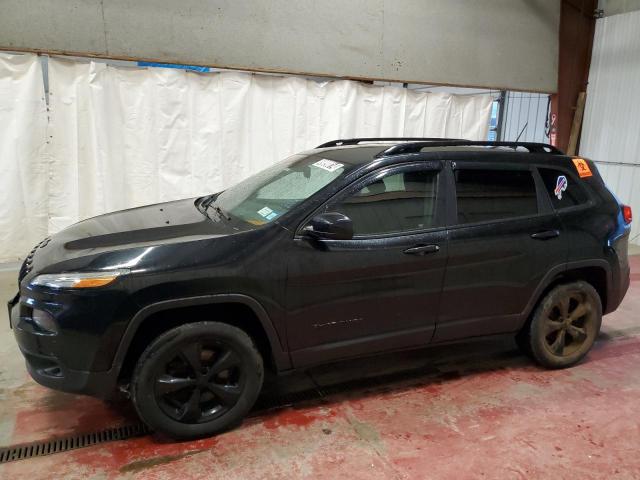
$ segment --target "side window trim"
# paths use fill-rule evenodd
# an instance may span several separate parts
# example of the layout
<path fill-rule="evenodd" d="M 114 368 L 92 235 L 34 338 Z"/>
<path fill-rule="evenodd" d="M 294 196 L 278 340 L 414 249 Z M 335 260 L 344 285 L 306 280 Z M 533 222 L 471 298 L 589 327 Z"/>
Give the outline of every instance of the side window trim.
<path fill-rule="evenodd" d="M 539 214 L 555 214 L 554 208 L 548 195 L 547 194 L 545 185 L 540 173 L 537 168 L 532 168 L 532 172 L 536 189 L 537 194 L 538 206 Z"/>
<path fill-rule="evenodd" d="M 442 162 L 438 160 L 416 162 L 384 166 L 352 181 L 325 201 L 308 215 L 304 219 L 296 228 L 294 238 L 300 238 L 303 229 L 313 216 L 324 211 L 328 205 L 359 191 L 371 181 L 381 177 L 407 171 L 433 171 L 438 172 L 435 205 L 435 221 L 438 225 L 424 229 L 398 232 L 362 235 L 354 235 L 353 240 L 345 240 L 349 242 L 383 238 L 394 238 L 414 235 L 427 232 L 442 230 L 446 228 L 445 207 L 446 199 L 442 189 L 446 189 L 445 178 L 443 174 Z"/>

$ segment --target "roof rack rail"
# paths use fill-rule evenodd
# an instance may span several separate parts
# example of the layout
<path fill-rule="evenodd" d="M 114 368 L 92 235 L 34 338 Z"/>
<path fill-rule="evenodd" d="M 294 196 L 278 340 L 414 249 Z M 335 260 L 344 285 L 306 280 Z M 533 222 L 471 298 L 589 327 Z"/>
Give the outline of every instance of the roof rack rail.
<path fill-rule="evenodd" d="M 379 153 L 376 157 L 380 157 L 403 154 L 414 153 L 419 153 L 423 148 L 430 147 L 463 146 L 505 147 L 513 148 L 514 150 L 519 147 L 527 149 L 531 153 L 543 153 L 557 155 L 564 155 L 564 153 L 556 147 L 545 143 L 525 142 L 491 141 L 452 140 L 444 140 L 440 140 L 423 142 L 423 141 L 403 143 L 394 145 Z"/>
<path fill-rule="evenodd" d="M 421 142 L 444 141 L 467 141 L 463 139 L 458 139 L 434 137 L 372 137 L 368 138 L 363 138 L 337 139 L 321 144 L 315 148 L 324 148 L 340 146 L 355 145 L 366 142 Z"/>

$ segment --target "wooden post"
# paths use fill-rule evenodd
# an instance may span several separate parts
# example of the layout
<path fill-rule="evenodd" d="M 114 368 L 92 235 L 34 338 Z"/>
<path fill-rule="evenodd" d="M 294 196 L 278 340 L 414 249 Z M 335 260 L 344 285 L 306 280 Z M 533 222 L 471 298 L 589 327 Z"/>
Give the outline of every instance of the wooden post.
<path fill-rule="evenodd" d="M 586 99 L 586 92 L 582 91 L 579 94 L 575 112 L 570 133 L 569 142 L 567 150 L 567 155 L 573 156 L 577 154 L 577 147 L 581 129 Z"/>

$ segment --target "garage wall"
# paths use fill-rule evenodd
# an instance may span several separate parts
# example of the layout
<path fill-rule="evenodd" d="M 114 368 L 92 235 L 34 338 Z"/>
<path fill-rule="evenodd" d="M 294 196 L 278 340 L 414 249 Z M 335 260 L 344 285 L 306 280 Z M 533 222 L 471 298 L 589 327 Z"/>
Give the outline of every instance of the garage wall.
<path fill-rule="evenodd" d="M 640 10 L 640 0 L 599 0 L 598 4 L 598 8 L 603 10 L 603 15 L 608 16 L 613 15 Z"/>
<path fill-rule="evenodd" d="M 12 50 L 29 49 L 116 58 L 156 60 L 162 62 L 349 78 L 465 85 L 532 91 L 555 92 L 558 74 L 558 39 L 561 0 L 295 0 L 91 0 L 1 0 L 0 47 Z"/>
<path fill-rule="evenodd" d="M 94 62 L 74 62 L 49 59 L 49 112 L 45 111 L 38 58 L 28 54 L 21 59 L 29 72 L 7 84 L 0 110 L 18 93 L 40 109 L 7 112 L 20 120 L 1 144 L 15 145 L 17 140 L 39 134 L 38 148 L 27 144 L 20 155 L 2 155 L 8 169 L 21 172 L 25 188 L 18 188 L 13 178 L 0 176 L 0 189 L 10 200 L 1 219 L 4 231 L 29 222 L 37 216 L 46 223 L 18 238 L 14 232 L 0 240 L 0 261 L 15 260 L 25 254 L 43 237 L 84 218 L 119 209 L 216 192 L 296 152 L 312 148 L 330 139 L 360 136 L 438 136 L 486 139 L 492 98 L 488 95 L 453 95 L 442 93 L 418 93 L 404 88 L 373 86 L 347 80 L 320 82 L 303 78 L 233 72 L 199 73 L 175 69 L 118 67 Z M 0 78 L 12 76 L 11 70 L 0 65 Z M 28 78 L 33 88 L 26 89 L 21 78 Z M 34 204 L 30 192 L 44 197 Z M 32 129 L 32 124 L 46 126 L 47 131 Z"/>
<path fill-rule="evenodd" d="M 48 169 L 47 152 L 47 116 L 43 85 L 41 64 L 34 55 L 0 55 L 0 261 L 14 260 L 20 256 L 24 256 L 35 243 L 46 236 L 48 227 L 47 204 Z"/>
<path fill-rule="evenodd" d="M 624 202 L 631 205 L 637 217 L 640 212 L 640 124 L 638 120 L 640 113 L 640 22 L 640 11 L 606 17 L 597 21 L 585 112 L 580 149 L 580 154 L 594 159 L 607 184 L 618 196 Z M 632 230 L 632 242 L 640 245 L 640 221 L 636 218 Z"/>

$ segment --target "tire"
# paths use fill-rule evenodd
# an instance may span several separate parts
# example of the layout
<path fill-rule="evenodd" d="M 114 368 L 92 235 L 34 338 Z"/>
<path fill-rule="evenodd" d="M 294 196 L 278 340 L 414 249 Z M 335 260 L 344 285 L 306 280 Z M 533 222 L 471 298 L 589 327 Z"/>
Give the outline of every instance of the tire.
<path fill-rule="evenodd" d="M 217 322 L 199 322 L 180 326 L 166 332 L 152 341 L 139 358 L 132 377 L 131 392 L 133 402 L 140 419 L 153 430 L 177 439 L 191 439 L 214 435 L 239 424 L 253 406 L 260 392 L 264 376 L 263 360 L 251 338 L 242 330 L 233 326 Z"/>
<path fill-rule="evenodd" d="M 516 341 L 522 350 L 544 367 L 554 369 L 570 367 L 581 361 L 591 348 L 600 330 L 602 319 L 602 307 L 599 295 L 591 285 L 583 281 L 578 281 L 573 283 L 561 285 L 554 288 L 540 301 L 530 320 L 516 337 Z"/>

